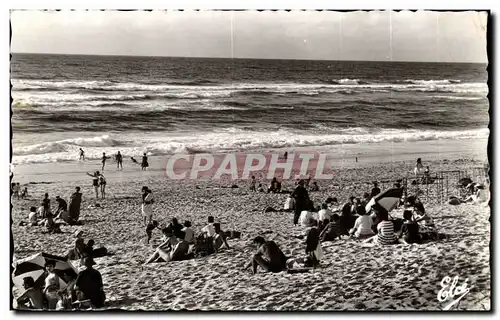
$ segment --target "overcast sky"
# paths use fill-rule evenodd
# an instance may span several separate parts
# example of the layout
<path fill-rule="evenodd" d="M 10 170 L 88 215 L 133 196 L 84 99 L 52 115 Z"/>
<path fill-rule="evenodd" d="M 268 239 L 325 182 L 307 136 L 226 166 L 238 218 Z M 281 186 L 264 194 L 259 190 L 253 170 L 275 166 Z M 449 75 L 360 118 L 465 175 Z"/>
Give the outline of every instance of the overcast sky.
<path fill-rule="evenodd" d="M 242 11 L 237 12 L 193 11 L 156 11 L 152 12 L 86 11 L 71 12 L 13 11 L 11 15 L 12 33 L 11 52 L 89 54 L 166 56 L 295 59 L 409 61 L 456 62 L 486 62 L 486 13 L 468 12 L 381 12 L 318 12 L 314 11 L 270 12 Z"/>

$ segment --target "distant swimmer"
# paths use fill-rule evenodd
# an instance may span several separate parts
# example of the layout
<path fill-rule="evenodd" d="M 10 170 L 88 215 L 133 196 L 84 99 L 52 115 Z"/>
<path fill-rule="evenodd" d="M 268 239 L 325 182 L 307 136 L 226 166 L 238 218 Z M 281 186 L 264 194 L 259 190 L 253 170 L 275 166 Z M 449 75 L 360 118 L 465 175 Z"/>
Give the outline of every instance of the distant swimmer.
<path fill-rule="evenodd" d="M 119 150 L 118 152 L 115 158 L 116 158 L 117 165 L 117 169 L 120 169 L 120 166 L 122 170 L 123 168 L 122 160 L 122 156 Z"/>
<path fill-rule="evenodd" d="M 110 159 L 110 157 L 107 157 L 105 153 L 103 151 L 102 162 L 102 171 L 104 171 L 105 165 L 107 159 Z"/>
<path fill-rule="evenodd" d="M 84 152 L 82 148 L 80 148 L 79 151 L 79 160 L 84 160 Z"/>
<path fill-rule="evenodd" d="M 146 154 L 147 153 L 144 153 L 142 159 L 141 168 L 142 170 L 146 170 L 147 169 L 149 165 L 148 162 L 148 158 Z"/>

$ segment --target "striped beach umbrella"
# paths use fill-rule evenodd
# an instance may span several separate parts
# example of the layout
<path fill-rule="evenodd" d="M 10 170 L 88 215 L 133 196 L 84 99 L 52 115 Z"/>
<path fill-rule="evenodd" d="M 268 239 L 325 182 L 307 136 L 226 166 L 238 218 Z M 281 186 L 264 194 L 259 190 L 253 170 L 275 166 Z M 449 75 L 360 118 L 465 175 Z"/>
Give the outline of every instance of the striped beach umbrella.
<path fill-rule="evenodd" d="M 396 208 L 403 194 L 403 188 L 393 188 L 380 193 L 372 198 L 365 207 L 367 213 L 370 211 L 373 205 L 377 204 L 383 207 L 389 212 L 395 208 Z"/>
<path fill-rule="evenodd" d="M 35 281 L 35 285 L 41 287 L 44 283 L 47 274 L 44 268 L 46 261 L 54 261 L 55 263 L 54 273 L 59 276 L 60 282 L 60 287 L 62 288 L 66 287 L 68 283 L 76 278 L 78 274 L 78 270 L 64 257 L 62 257 L 45 253 L 39 253 L 34 255 L 14 262 L 13 265 L 14 271 L 12 275 L 12 280 L 15 287 L 19 289 L 22 294 L 25 290 L 23 287 L 23 278 L 28 277 L 32 277 Z"/>

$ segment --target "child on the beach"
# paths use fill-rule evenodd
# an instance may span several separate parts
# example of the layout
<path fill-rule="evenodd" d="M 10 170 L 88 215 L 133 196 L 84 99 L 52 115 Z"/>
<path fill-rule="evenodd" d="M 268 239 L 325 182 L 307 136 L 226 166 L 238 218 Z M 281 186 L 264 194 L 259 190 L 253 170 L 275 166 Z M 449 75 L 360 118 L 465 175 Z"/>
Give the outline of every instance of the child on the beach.
<path fill-rule="evenodd" d="M 250 186 L 250 191 L 251 191 L 255 192 L 256 190 L 256 181 L 255 176 L 252 176 Z"/>
<path fill-rule="evenodd" d="M 23 198 L 23 199 L 28 197 L 28 189 L 29 188 L 25 187 L 22 192 L 21 194 L 21 198 Z"/>
<path fill-rule="evenodd" d="M 411 210 L 405 210 L 403 213 L 404 222 L 400 236 L 400 240 L 406 244 L 417 243 L 420 241 L 419 228 L 417 223 L 413 221 L 412 216 L 413 218 L 413 214 Z"/>
<path fill-rule="evenodd" d="M 99 182 L 101 193 L 101 198 L 104 199 L 105 199 L 105 192 L 106 184 L 106 180 L 103 174 L 100 174 L 99 177 Z"/>
<path fill-rule="evenodd" d="M 148 224 L 146 228 L 147 242 L 147 244 L 149 244 L 152 237 L 152 233 L 154 229 L 158 228 L 158 222 L 155 220 L 154 220 Z"/>

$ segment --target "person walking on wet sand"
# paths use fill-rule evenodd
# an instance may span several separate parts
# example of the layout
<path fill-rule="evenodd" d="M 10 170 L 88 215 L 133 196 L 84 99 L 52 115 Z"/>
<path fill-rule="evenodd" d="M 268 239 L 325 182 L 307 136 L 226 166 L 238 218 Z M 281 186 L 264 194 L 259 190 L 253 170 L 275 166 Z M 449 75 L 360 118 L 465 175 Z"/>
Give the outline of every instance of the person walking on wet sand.
<path fill-rule="evenodd" d="M 122 163 L 123 159 L 121 154 L 119 150 L 116 156 L 117 168 L 118 169 L 123 169 L 123 165 Z"/>
<path fill-rule="evenodd" d="M 110 157 L 107 157 L 105 153 L 103 151 L 102 162 L 102 170 L 100 171 L 104 171 L 105 165 L 107 159 L 110 159 Z"/>
<path fill-rule="evenodd" d="M 249 269 L 247 268 L 252 267 L 253 274 L 257 274 L 257 267 L 260 266 L 265 270 L 273 273 L 280 272 L 286 269 L 286 264 L 287 258 L 274 241 L 266 241 L 262 236 L 258 236 L 253 240 L 253 244 L 258 246 L 258 250 L 252 257 L 250 262 L 245 266 L 244 270 Z"/>
<path fill-rule="evenodd" d="M 148 167 L 149 166 L 148 162 L 148 158 L 146 154 L 147 153 L 144 153 L 142 158 L 141 169 L 142 170 L 146 170 Z"/>
<path fill-rule="evenodd" d="M 84 157 L 84 152 L 82 148 L 80 148 L 79 151 L 79 160 L 84 160 L 85 156 Z"/>
<path fill-rule="evenodd" d="M 297 225 L 301 214 L 303 210 L 308 210 L 309 202 L 309 196 L 307 190 L 304 186 L 305 182 L 302 178 L 298 183 L 297 187 L 295 189 L 291 195 L 295 200 L 295 205 L 294 224 Z"/>

